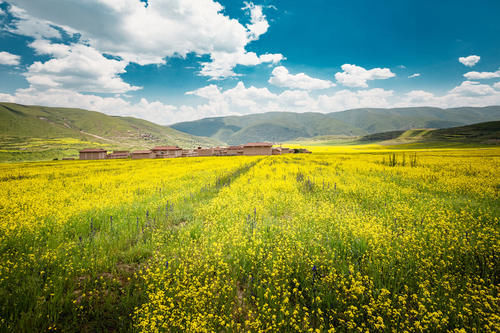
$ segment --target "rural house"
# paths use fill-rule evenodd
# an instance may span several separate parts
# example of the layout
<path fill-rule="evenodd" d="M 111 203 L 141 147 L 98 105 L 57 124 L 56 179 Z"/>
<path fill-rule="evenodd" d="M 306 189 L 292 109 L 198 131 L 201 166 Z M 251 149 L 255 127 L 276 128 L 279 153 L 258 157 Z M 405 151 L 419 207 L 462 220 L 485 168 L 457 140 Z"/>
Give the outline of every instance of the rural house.
<path fill-rule="evenodd" d="M 213 156 L 214 152 L 214 149 L 212 148 L 206 148 L 198 147 L 196 150 L 197 156 Z"/>
<path fill-rule="evenodd" d="M 283 147 L 273 147 L 272 150 L 272 155 L 281 155 L 286 154 L 294 152 L 289 149 L 291 148 Z"/>
<path fill-rule="evenodd" d="M 243 155 L 244 151 L 243 150 L 243 146 L 229 146 L 228 149 L 227 155 L 230 156 L 236 156 Z"/>
<path fill-rule="evenodd" d="M 182 155 L 182 149 L 177 146 L 157 146 L 152 149 L 152 151 L 155 156 L 155 158 L 164 158 L 181 157 Z"/>
<path fill-rule="evenodd" d="M 271 143 L 263 142 L 257 142 L 255 143 L 248 143 L 244 145 L 243 146 L 243 154 L 248 156 L 259 155 L 272 155 L 272 145 Z"/>
<path fill-rule="evenodd" d="M 130 153 L 127 151 L 113 151 L 113 153 L 107 155 L 107 158 L 110 159 L 126 159 L 130 157 Z"/>
<path fill-rule="evenodd" d="M 95 160 L 106 159 L 106 157 L 107 151 L 103 149 L 98 149 L 86 148 L 88 149 L 84 149 L 79 152 L 80 156 L 80 160 Z"/>
<path fill-rule="evenodd" d="M 139 150 L 137 151 L 133 151 L 131 154 L 132 159 L 148 159 L 155 158 L 155 157 L 154 153 L 150 150 Z"/>

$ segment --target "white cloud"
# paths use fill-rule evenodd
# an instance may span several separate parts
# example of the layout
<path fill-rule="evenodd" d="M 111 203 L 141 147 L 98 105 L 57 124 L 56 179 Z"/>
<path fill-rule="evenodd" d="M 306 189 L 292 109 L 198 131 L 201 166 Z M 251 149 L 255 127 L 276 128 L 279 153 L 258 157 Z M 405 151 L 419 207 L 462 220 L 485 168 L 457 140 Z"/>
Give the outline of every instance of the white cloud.
<path fill-rule="evenodd" d="M 409 103 L 409 104 L 413 105 L 416 103 L 424 103 L 428 102 L 434 98 L 434 94 L 421 90 L 415 90 L 409 92 L 405 94 L 406 99 Z"/>
<path fill-rule="evenodd" d="M 30 15 L 23 9 L 12 5 L 9 9 L 10 12 L 16 19 L 14 26 L 6 27 L 6 30 L 12 33 L 17 34 L 28 36 L 35 38 L 61 38 L 60 32 L 51 25 L 49 21 L 41 19 L 36 18 Z"/>
<path fill-rule="evenodd" d="M 472 67 L 477 64 L 480 60 L 480 56 L 474 55 L 470 55 L 472 56 L 464 57 L 459 57 L 459 62 L 466 66 L 471 67 Z"/>
<path fill-rule="evenodd" d="M 39 54 L 51 55 L 53 58 L 45 62 L 35 61 L 24 74 L 31 86 L 38 89 L 55 88 L 67 89 L 82 92 L 117 93 L 123 93 L 128 91 L 141 89 L 124 82 L 118 75 L 124 72 L 128 62 L 111 59 L 107 59 L 99 52 L 92 47 L 80 44 L 72 44 L 70 45 L 51 43 L 45 40 L 37 40 L 29 45 Z"/>
<path fill-rule="evenodd" d="M 391 104 L 390 99 L 393 95 L 393 90 L 386 90 L 379 88 L 374 88 L 376 89 L 354 91 L 346 90 L 342 90 L 337 92 L 332 95 L 322 95 L 318 97 L 319 108 L 324 112 L 329 112 L 340 111 L 348 109 L 370 107 L 376 107 L 381 108 L 390 107 Z"/>
<path fill-rule="evenodd" d="M 278 66 L 273 69 L 272 75 L 268 81 L 270 83 L 277 86 L 295 89 L 313 90 L 320 89 L 325 89 L 330 88 L 336 86 L 333 82 L 310 77 L 304 73 L 294 74 L 290 74 L 288 70 L 283 66 Z"/>
<path fill-rule="evenodd" d="M 498 71 L 494 72 L 475 72 L 475 71 L 464 74 L 464 78 L 465 77 L 470 80 L 480 80 L 485 79 L 500 78 L 500 68 Z"/>
<path fill-rule="evenodd" d="M 79 107 L 85 109 L 99 111 L 110 115 L 129 116 L 141 118 L 164 125 L 207 117 L 233 115 L 240 115 L 273 111 L 312 112 L 332 112 L 355 108 L 376 107 L 381 108 L 419 106 L 431 106 L 444 108 L 466 106 L 477 106 L 500 105 L 500 90 L 495 90 L 489 86 L 476 83 L 464 83 L 441 96 L 437 96 L 429 92 L 421 90 L 411 91 L 403 95 L 397 95 L 391 90 L 385 90 L 380 88 L 351 91 L 346 89 L 329 94 L 323 94 L 316 97 L 306 90 L 286 90 L 279 94 L 273 93 L 266 88 L 246 87 L 242 82 L 238 82 L 235 87 L 224 90 L 213 84 L 187 93 L 198 96 L 204 100 L 197 106 L 182 105 L 178 106 L 143 99 L 135 103 L 123 98 L 124 95 L 107 97 L 79 93 L 71 90 L 55 88 L 50 88 L 39 90 L 33 87 L 26 89 L 18 89 L 15 94 L 0 94 L 0 100 L 25 104 L 31 104 L 53 106 Z"/>
<path fill-rule="evenodd" d="M 18 22 L 16 29 L 18 33 L 40 39 L 40 33 L 35 29 L 29 29 L 20 25 L 33 25 L 37 22 L 48 22 L 52 25 L 78 32 L 89 45 L 100 52 L 120 56 L 124 61 L 137 63 L 141 65 L 150 64 L 164 64 L 166 57 L 179 56 L 183 57 L 190 53 L 210 56 L 214 64 L 204 63 L 201 74 L 217 78 L 235 75 L 232 70 L 237 65 L 246 65 L 250 66 L 270 62 L 276 62 L 284 58 L 281 54 L 259 55 L 245 50 L 246 45 L 267 31 L 269 25 L 262 11 L 262 7 L 248 2 L 243 9 L 249 11 L 251 20 L 247 26 L 223 14 L 223 7 L 215 0 L 161 0 L 149 1 L 148 6 L 137 0 L 93 0 L 83 1 L 49 0 L 40 1 L 24 0 L 11 0 L 13 4 L 25 10 L 24 14 L 17 12 L 17 16 L 24 15 L 24 19 Z M 51 31 L 54 35 L 58 30 L 50 30 L 41 35 L 48 38 Z"/>
<path fill-rule="evenodd" d="M 339 72 L 335 74 L 336 80 L 341 84 L 345 86 L 352 87 L 359 87 L 364 88 L 368 87 L 367 81 L 372 80 L 382 79 L 386 79 L 391 78 L 396 76 L 390 69 L 386 68 L 376 68 L 369 70 L 367 70 L 362 67 L 354 65 L 349 64 L 345 64 L 341 66 L 343 72 Z"/>
<path fill-rule="evenodd" d="M 458 95 L 471 97 L 478 96 L 484 96 L 491 95 L 495 94 L 495 90 L 491 86 L 472 81 L 464 81 L 461 85 L 450 90 L 450 94 L 456 94 Z"/>
<path fill-rule="evenodd" d="M 498 82 L 494 84 L 493 87 L 498 90 L 500 90 L 500 82 Z"/>
<path fill-rule="evenodd" d="M 247 25 L 248 33 L 250 40 L 256 40 L 263 34 L 267 32 L 269 25 L 264 14 L 263 15 L 262 6 L 256 6 L 250 2 L 244 2 L 245 6 L 241 9 L 245 10 L 249 10 L 251 18 L 250 24 Z"/>
<path fill-rule="evenodd" d="M 253 52 L 246 52 L 243 48 L 238 52 L 233 53 L 219 52 L 213 52 L 211 55 L 211 61 L 201 63 L 202 67 L 200 74 L 204 76 L 208 76 L 214 79 L 220 79 L 233 76 L 240 76 L 233 71 L 235 65 L 254 66 L 264 63 L 276 64 L 285 58 L 280 54 L 264 54 L 259 56 Z"/>
<path fill-rule="evenodd" d="M 422 75 L 419 73 L 414 73 L 416 74 L 409 75 L 408 78 L 414 78 L 419 77 Z"/>
<path fill-rule="evenodd" d="M 150 102 L 144 98 L 135 104 L 118 97 L 104 97 L 93 95 L 83 94 L 69 90 L 63 89 L 51 88 L 47 90 L 40 91 L 34 88 L 27 89 L 18 89 L 14 95 L 4 94 L 0 94 L 0 100 L 30 105 L 40 105 L 76 108 L 80 108 L 102 112 L 109 115 L 122 116 L 130 116 L 144 119 L 161 124 L 170 124 L 179 121 L 192 120 L 195 115 L 183 113 L 178 107 L 166 104 L 156 101 Z"/>
<path fill-rule="evenodd" d="M 8 52 L 3 51 L 1 52 L 0 53 L 0 65 L 19 65 L 21 57 L 18 55 L 12 54 Z"/>

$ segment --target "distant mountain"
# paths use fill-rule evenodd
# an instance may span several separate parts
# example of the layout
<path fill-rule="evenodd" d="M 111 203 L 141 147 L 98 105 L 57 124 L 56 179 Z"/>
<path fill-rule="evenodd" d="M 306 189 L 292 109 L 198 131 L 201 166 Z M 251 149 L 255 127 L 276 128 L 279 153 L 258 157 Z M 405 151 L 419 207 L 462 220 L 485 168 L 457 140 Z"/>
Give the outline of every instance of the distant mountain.
<path fill-rule="evenodd" d="M 395 131 L 372 134 L 361 137 L 358 141 L 361 143 L 374 142 L 383 142 L 396 144 L 407 143 L 428 143 L 435 142 L 458 143 L 485 144 L 491 144 L 500 145 L 500 121 L 493 121 L 464 126 L 441 129 L 417 129 L 402 131 Z"/>
<path fill-rule="evenodd" d="M 210 137 L 231 144 L 239 144 L 254 141 L 264 141 L 281 142 L 301 138 L 329 135 L 341 135 L 356 136 L 389 131 L 398 131 L 416 128 L 446 128 L 467 125 L 475 123 L 500 120 L 500 106 L 493 106 L 489 107 L 468 107 L 445 109 L 426 107 L 383 109 L 370 108 L 350 110 L 325 114 L 311 113 L 272 112 L 242 116 L 235 116 L 208 118 L 195 121 L 179 123 L 169 126 L 177 130 L 194 135 Z"/>
<path fill-rule="evenodd" d="M 134 149 L 147 148 L 157 145 L 178 145 L 182 147 L 209 146 L 220 144 L 217 140 L 195 136 L 143 120 L 130 117 L 109 116 L 102 113 L 80 109 L 44 107 L 40 106 L 27 106 L 9 103 L 0 103 L 0 160 L 20 160 L 43 159 L 67 156 L 75 156 L 78 149 L 85 147 L 103 147 L 109 149 Z"/>

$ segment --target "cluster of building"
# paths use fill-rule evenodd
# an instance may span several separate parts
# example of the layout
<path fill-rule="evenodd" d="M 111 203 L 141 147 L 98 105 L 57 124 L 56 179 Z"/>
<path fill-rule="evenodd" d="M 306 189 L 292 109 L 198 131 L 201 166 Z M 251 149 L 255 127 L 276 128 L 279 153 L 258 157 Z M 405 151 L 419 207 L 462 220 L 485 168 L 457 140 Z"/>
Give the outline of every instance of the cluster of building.
<path fill-rule="evenodd" d="M 128 159 L 126 158 L 139 159 L 168 158 L 185 157 L 212 156 L 236 156 L 275 155 L 279 155 L 298 152 L 296 150 L 284 147 L 273 147 L 273 144 L 265 142 L 256 142 L 238 146 L 205 148 L 199 147 L 196 149 L 183 149 L 177 146 L 158 146 L 149 150 L 125 151 L 114 151 L 110 153 L 103 149 L 84 149 L 79 152 L 81 160 L 118 159 Z M 299 151 L 305 153 L 311 153 L 306 150 Z"/>

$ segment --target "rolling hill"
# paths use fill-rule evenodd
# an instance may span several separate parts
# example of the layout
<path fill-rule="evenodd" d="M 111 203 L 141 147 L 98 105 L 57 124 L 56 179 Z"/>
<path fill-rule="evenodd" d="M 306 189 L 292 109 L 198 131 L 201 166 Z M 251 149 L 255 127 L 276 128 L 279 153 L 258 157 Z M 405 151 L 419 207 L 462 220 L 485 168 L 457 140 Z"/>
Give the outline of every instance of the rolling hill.
<path fill-rule="evenodd" d="M 178 123 L 170 126 L 175 129 L 194 135 L 210 137 L 231 144 L 239 144 L 254 141 L 266 141 L 279 142 L 288 141 L 298 138 L 307 138 L 328 135 L 339 135 L 356 136 L 391 131 L 398 131 L 416 128 L 446 128 L 467 125 L 475 123 L 500 120 L 500 106 L 492 106 L 488 107 L 468 107 L 445 109 L 426 107 L 385 109 L 367 108 L 350 110 L 325 114 L 317 113 L 306 113 L 272 112 L 251 115 L 208 118 L 195 121 Z"/>
<path fill-rule="evenodd" d="M 437 144 L 440 145 L 446 144 L 451 145 L 460 144 L 483 145 L 500 145 L 500 121 L 493 121 L 464 126 L 440 129 L 415 129 L 403 131 L 395 131 L 379 133 L 364 136 L 356 140 L 360 143 L 365 143 L 376 142 L 393 145 L 398 144 L 414 144 L 419 143 L 429 145 Z"/>
<path fill-rule="evenodd" d="M 78 109 L 45 107 L 41 106 L 27 106 L 9 103 L 0 103 L 0 160 L 24 160 L 43 159 L 77 155 L 77 150 L 86 147 L 103 147 L 109 149 L 124 149 L 128 150 L 153 147 L 155 145 L 178 145 L 182 147 L 209 146 L 220 144 L 217 140 L 195 136 L 143 120 L 130 117 L 109 116 L 102 113 Z"/>

